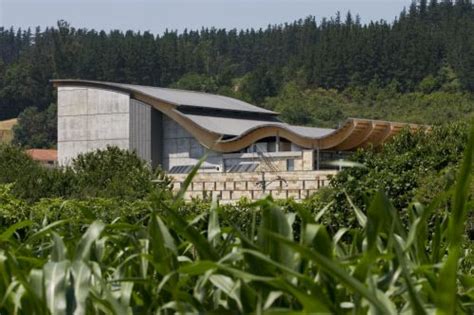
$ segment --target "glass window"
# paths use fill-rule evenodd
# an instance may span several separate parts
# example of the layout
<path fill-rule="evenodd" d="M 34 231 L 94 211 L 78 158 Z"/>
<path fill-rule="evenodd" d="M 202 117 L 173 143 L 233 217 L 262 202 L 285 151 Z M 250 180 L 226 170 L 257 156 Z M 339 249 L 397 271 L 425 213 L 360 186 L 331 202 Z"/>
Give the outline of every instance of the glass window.
<path fill-rule="evenodd" d="M 287 159 L 286 163 L 287 165 L 287 171 L 294 171 L 294 159 Z"/>
<path fill-rule="evenodd" d="M 292 143 L 288 142 L 281 141 L 280 144 L 279 151 L 291 151 L 291 144 Z"/>
<path fill-rule="evenodd" d="M 256 151 L 254 152 L 268 152 L 268 144 L 265 142 L 258 142 L 260 143 L 256 143 L 255 146 Z"/>

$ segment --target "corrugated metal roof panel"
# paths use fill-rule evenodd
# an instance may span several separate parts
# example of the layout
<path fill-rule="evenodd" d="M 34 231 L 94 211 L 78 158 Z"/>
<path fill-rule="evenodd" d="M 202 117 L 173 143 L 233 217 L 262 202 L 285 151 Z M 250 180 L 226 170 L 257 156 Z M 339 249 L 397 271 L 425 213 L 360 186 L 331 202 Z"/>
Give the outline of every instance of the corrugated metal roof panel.
<path fill-rule="evenodd" d="M 290 125 L 286 123 L 257 120 L 231 118 L 197 115 L 185 115 L 190 119 L 199 125 L 214 133 L 225 135 L 239 136 L 250 130 L 258 128 L 262 126 L 279 126 L 287 129 L 304 137 L 315 138 L 323 137 L 334 131 L 334 129 L 321 128 L 297 126 Z"/>
<path fill-rule="evenodd" d="M 323 128 L 312 127 L 300 126 L 288 125 L 288 128 L 294 132 L 303 136 L 310 138 L 320 138 L 325 136 L 335 131 L 335 129 Z"/>
<path fill-rule="evenodd" d="M 245 131 L 256 128 L 263 125 L 287 125 L 280 122 L 273 122 L 257 120 L 230 118 L 212 116 L 196 115 L 190 115 L 186 114 L 185 116 L 187 117 L 197 124 L 210 131 L 218 134 L 227 135 L 238 136 L 244 133 Z"/>
<path fill-rule="evenodd" d="M 178 106 L 192 106 L 213 109 L 252 112 L 273 115 L 277 115 L 277 113 L 269 110 L 252 105 L 243 101 L 224 96 L 198 92 L 156 87 L 126 84 L 99 81 L 79 80 L 52 80 L 52 82 L 62 84 L 81 84 L 104 87 L 115 88 L 122 90 L 139 92 L 147 95 Z"/>

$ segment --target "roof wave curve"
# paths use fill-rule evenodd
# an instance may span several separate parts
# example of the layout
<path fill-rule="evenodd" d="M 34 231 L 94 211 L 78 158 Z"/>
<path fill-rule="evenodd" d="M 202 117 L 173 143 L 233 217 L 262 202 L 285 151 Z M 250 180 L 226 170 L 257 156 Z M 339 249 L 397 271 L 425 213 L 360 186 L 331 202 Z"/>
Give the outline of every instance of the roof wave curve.
<path fill-rule="evenodd" d="M 350 118 L 338 129 L 332 129 L 290 125 L 281 121 L 277 117 L 278 113 L 229 97 L 205 93 L 154 87 L 95 81 L 70 80 L 52 80 L 55 87 L 66 86 L 84 86 L 112 90 L 127 93 L 133 98 L 152 106 L 174 120 L 195 137 L 202 144 L 210 149 L 221 152 L 236 152 L 264 138 L 275 136 L 282 137 L 304 148 L 340 150 L 351 150 L 372 145 L 377 146 L 383 143 L 404 128 L 414 130 L 419 129 L 420 125 L 366 119 Z"/>

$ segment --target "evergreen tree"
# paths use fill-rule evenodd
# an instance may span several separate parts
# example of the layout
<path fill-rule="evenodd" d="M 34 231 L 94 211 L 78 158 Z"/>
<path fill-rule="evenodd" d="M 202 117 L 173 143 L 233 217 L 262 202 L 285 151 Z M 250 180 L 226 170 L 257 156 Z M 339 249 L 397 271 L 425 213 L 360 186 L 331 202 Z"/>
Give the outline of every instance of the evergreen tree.
<path fill-rule="evenodd" d="M 302 87 L 344 90 L 356 87 L 367 88 L 375 82 L 383 88 L 397 81 L 401 91 L 430 90 L 434 86 L 442 90 L 445 84 L 438 82 L 440 70 L 448 66 L 456 77 L 456 88 L 468 93 L 474 93 L 474 6 L 470 0 L 422 0 L 414 2 L 393 22 L 380 21 L 363 24 L 349 12 L 345 16 L 338 12 L 335 17 L 317 22 L 312 16 L 282 25 L 269 25 L 266 29 L 228 30 L 211 28 L 198 30 L 168 31 L 158 37 L 150 33 L 113 30 L 109 32 L 74 28 L 62 20 L 53 28 L 26 30 L 0 27 L 0 120 L 16 117 L 26 107 L 36 107 L 42 112 L 55 100 L 49 80 L 56 78 L 77 78 L 163 86 L 180 85 L 207 91 L 236 91 L 235 95 L 258 104 L 264 103 L 265 98 L 277 95 L 285 83 L 293 81 Z M 433 85 L 432 77 L 437 83 Z"/>

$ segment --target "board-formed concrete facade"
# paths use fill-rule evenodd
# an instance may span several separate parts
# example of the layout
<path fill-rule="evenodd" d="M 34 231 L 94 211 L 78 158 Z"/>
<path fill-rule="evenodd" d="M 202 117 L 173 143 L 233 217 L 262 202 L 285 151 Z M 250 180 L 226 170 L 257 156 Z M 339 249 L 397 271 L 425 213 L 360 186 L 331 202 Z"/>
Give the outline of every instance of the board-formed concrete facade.
<path fill-rule="evenodd" d="M 203 146 L 187 131 L 177 123 L 149 105 L 131 98 L 128 94 L 88 87 L 58 87 L 58 160 L 60 164 L 67 164 L 79 154 L 108 146 L 116 146 L 122 149 L 129 149 L 134 151 L 147 162 L 154 166 L 161 165 L 164 169 L 168 170 L 176 166 L 196 164 L 203 155 L 207 153 L 208 157 L 203 166 L 216 169 L 223 165 L 222 154 L 208 150 Z"/>
<path fill-rule="evenodd" d="M 131 99 L 128 94 L 88 87 L 59 87 L 58 92 L 58 160 L 60 164 L 67 164 L 79 154 L 110 146 L 116 146 L 122 149 L 133 150 L 146 161 L 155 166 L 161 163 L 162 151 L 162 114 L 155 110 L 149 105 Z"/>
<path fill-rule="evenodd" d="M 124 149 L 130 149 L 130 130 L 129 125 L 130 103 L 130 98 L 128 94 L 87 87 L 60 87 L 58 90 L 58 162 L 61 164 L 67 164 L 80 153 L 91 151 L 99 148 L 103 148 L 108 145 L 115 146 Z"/>

